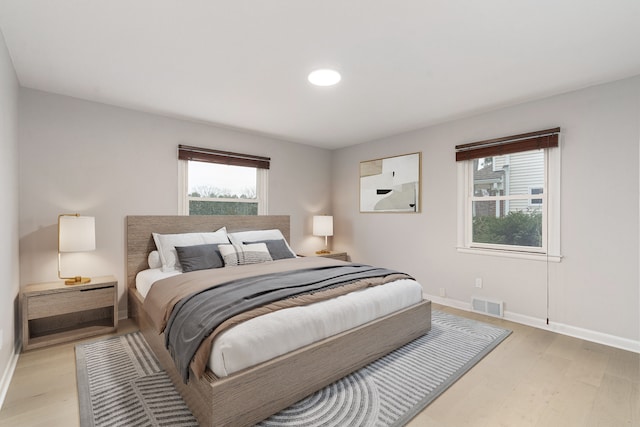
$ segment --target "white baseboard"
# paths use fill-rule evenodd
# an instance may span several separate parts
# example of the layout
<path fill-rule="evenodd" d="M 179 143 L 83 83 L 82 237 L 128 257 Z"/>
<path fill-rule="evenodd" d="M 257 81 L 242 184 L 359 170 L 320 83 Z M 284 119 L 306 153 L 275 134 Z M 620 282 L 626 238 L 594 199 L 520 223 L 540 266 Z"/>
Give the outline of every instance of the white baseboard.
<path fill-rule="evenodd" d="M 19 352 L 14 351 L 12 356 L 0 380 L 0 410 L 2 407 L 12 378 L 19 358 Z"/>
<path fill-rule="evenodd" d="M 564 324 L 554 322 L 550 322 L 548 330 L 573 337 L 578 338 L 597 343 L 637 353 L 640 353 L 640 341 L 636 341 L 629 339 L 586 329 Z"/>
<path fill-rule="evenodd" d="M 465 303 L 461 301 L 451 299 L 432 295 L 424 294 L 423 292 L 423 297 L 435 303 L 446 306 L 459 309 L 465 311 L 471 311 L 471 303 Z"/>
<path fill-rule="evenodd" d="M 545 319 L 541 319 L 512 312 L 505 311 L 504 315 L 504 319 L 513 322 L 585 340 L 637 353 L 640 353 L 640 341 L 633 340 L 604 333 L 564 324 L 556 322 L 551 322 L 548 326 Z M 425 294 L 424 297 L 435 303 L 446 306 L 466 311 L 471 311 L 471 304 L 456 300 L 435 296 Z"/>

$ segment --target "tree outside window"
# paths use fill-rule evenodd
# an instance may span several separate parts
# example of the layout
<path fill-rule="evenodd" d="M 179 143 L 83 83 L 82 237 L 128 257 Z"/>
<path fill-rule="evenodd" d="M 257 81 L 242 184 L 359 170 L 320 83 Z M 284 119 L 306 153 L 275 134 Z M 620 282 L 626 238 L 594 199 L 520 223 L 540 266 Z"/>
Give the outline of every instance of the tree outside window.
<path fill-rule="evenodd" d="M 258 169 L 250 167 L 226 165 L 193 161 L 188 161 L 188 187 L 189 215 L 257 215 L 259 202 L 257 193 L 258 183 Z"/>

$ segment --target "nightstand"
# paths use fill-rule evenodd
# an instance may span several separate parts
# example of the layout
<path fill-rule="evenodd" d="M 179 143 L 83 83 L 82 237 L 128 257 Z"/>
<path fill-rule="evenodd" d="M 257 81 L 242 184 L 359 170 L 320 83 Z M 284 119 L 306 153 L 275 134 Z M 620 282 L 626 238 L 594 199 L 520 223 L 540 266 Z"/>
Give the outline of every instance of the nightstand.
<path fill-rule="evenodd" d="M 31 284 L 24 287 L 21 293 L 23 340 L 23 351 L 87 337 L 116 331 L 118 321 L 117 298 L 117 281 L 114 276 L 93 277 L 90 283 L 81 285 L 65 285 L 63 281 L 44 283 Z"/>
<path fill-rule="evenodd" d="M 317 256 L 329 258 L 336 259 L 344 261 L 348 261 L 348 254 L 345 252 L 333 251 L 328 252 L 330 253 L 325 253 L 317 254 L 315 253 L 305 254 L 302 256 Z"/>

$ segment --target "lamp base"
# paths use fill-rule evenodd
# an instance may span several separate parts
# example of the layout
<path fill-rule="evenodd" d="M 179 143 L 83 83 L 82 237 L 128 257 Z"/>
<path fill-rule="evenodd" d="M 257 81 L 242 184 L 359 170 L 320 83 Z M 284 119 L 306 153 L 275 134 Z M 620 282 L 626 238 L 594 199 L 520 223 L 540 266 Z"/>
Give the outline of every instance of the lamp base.
<path fill-rule="evenodd" d="M 86 284 L 91 282 L 91 278 L 87 277 L 76 276 L 65 281 L 65 285 L 73 285 Z"/>
<path fill-rule="evenodd" d="M 327 254 L 331 253 L 331 251 L 324 249 L 322 250 L 317 251 L 314 253 L 319 254 Z"/>

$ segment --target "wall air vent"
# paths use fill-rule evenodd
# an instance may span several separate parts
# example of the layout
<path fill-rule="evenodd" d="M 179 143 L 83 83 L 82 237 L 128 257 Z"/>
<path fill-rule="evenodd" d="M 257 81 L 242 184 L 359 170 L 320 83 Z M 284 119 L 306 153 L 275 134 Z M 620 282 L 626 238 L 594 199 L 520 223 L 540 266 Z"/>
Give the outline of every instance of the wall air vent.
<path fill-rule="evenodd" d="M 476 297 L 472 297 L 472 309 L 473 311 L 489 315 L 496 317 L 503 317 L 503 307 L 504 303 L 502 301 L 490 300 L 483 298 Z"/>

